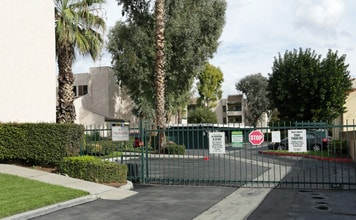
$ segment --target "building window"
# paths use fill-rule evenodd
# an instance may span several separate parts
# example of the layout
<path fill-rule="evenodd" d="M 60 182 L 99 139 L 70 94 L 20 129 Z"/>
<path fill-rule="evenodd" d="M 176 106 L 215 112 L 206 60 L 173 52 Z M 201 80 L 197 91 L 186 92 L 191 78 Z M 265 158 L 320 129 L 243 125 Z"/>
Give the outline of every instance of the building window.
<path fill-rule="evenodd" d="M 236 105 L 236 109 L 234 110 L 238 111 L 242 111 L 242 107 L 241 103 L 239 103 Z"/>
<path fill-rule="evenodd" d="M 242 123 L 242 116 L 237 116 L 236 119 L 236 123 Z"/>
<path fill-rule="evenodd" d="M 226 112 L 226 106 L 221 107 L 223 108 L 223 112 Z"/>
<path fill-rule="evenodd" d="M 86 85 L 79 85 L 78 88 L 78 96 L 82 96 L 88 94 L 88 86 Z"/>
<path fill-rule="evenodd" d="M 73 89 L 74 97 L 78 96 L 77 95 L 76 86 L 73 86 Z"/>
<path fill-rule="evenodd" d="M 88 94 L 88 86 L 86 85 L 81 85 L 77 86 L 73 86 L 73 92 L 75 97 L 82 96 Z"/>
<path fill-rule="evenodd" d="M 228 106 L 229 111 L 242 111 L 242 107 L 241 103 L 235 103 L 237 104 L 232 104 Z"/>
<path fill-rule="evenodd" d="M 229 117 L 228 121 L 230 122 L 228 123 L 242 123 L 242 116 L 237 116 L 235 117 Z"/>

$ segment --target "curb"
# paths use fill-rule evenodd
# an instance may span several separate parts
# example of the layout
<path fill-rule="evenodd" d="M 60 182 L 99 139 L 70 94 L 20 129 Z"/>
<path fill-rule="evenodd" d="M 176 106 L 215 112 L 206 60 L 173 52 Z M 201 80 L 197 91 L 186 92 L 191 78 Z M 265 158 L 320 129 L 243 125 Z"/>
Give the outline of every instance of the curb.
<path fill-rule="evenodd" d="M 89 195 L 87 196 L 81 197 L 67 201 L 48 206 L 30 211 L 22 213 L 7 217 L 3 218 L 3 220 L 13 220 L 28 219 L 36 217 L 60 210 L 82 204 L 96 200 L 99 198 L 95 195 Z"/>
<path fill-rule="evenodd" d="M 330 158 L 318 156 L 312 155 L 307 155 L 292 153 L 273 152 L 264 151 L 259 151 L 260 154 L 270 155 L 285 156 L 294 156 L 307 158 L 320 160 L 325 161 L 342 162 L 348 163 L 349 162 L 353 162 L 353 160 L 349 158 Z"/>
<path fill-rule="evenodd" d="M 133 190 L 134 188 L 133 183 L 131 181 L 127 180 L 127 183 L 124 185 L 119 187 L 119 189 L 128 190 Z"/>

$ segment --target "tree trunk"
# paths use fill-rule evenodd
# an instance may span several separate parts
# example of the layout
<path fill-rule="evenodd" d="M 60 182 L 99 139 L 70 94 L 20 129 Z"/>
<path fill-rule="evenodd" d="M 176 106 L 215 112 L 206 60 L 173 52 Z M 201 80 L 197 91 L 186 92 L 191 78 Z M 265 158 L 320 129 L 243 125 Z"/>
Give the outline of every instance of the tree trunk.
<path fill-rule="evenodd" d="M 178 116 L 178 124 L 182 124 L 182 109 L 180 106 L 178 109 L 178 114 L 177 112 Z"/>
<path fill-rule="evenodd" d="M 155 75 L 156 97 L 156 119 L 157 127 L 159 131 L 159 151 L 163 151 L 165 147 L 166 143 L 165 134 L 165 77 L 164 66 L 165 62 L 164 45 L 164 37 L 165 19 L 164 21 L 165 13 L 165 0 L 156 0 L 155 3 L 155 41 L 156 39 L 155 47 L 156 51 L 155 70 Z"/>
<path fill-rule="evenodd" d="M 57 106 L 56 119 L 57 123 L 74 123 L 76 117 L 76 113 L 74 105 L 74 96 L 73 87 L 74 79 L 72 71 L 72 63 L 74 58 L 72 48 L 71 46 L 67 45 L 57 49 L 58 55 L 58 66 L 59 70 L 58 83 L 58 99 Z"/>

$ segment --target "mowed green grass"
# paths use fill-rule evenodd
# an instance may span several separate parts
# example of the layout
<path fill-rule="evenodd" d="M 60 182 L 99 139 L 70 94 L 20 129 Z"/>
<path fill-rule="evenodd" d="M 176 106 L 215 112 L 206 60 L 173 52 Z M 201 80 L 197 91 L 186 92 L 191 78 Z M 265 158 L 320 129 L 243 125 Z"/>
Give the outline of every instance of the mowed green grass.
<path fill-rule="evenodd" d="M 89 194 L 88 192 L 77 190 L 55 185 L 53 185 L 12 175 L 4 174 L 0 173 L 0 218 L 1 218 L 28 211 L 43 207 L 57 203 L 67 201 L 79 197 L 84 196 Z"/>

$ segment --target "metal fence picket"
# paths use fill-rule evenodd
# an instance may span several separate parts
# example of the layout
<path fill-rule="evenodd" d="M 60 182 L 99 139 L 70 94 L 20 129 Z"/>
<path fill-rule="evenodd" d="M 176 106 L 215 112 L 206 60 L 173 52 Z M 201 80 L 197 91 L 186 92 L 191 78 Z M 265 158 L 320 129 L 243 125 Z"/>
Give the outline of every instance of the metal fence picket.
<path fill-rule="evenodd" d="M 356 128 L 355 124 L 342 126 L 319 123 L 312 124 L 308 123 L 293 123 L 273 125 L 269 127 L 252 128 L 248 127 L 234 127 L 227 125 L 218 125 L 210 124 L 169 126 L 163 131 L 147 128 L 146 124 L 142 122 L 139 128 L 132 129 L 132 136 L 138 136 L 144 142 L 144 146 L 140 148 L 133 148 L 133 137 L 128 142 L 113 142 L 109 140 L 110 128 L 104 127 L 87 127 L 86 132 L 86 141 L 83 147 L 89 155 L 88 146 L 92 146 L 92 149 L 107 151 L 103 153 L 95 152 L 100 155 L 108 154 L 109 160 L 127 165 L 129 169 L 128 179 L 146 184 L 180 184 L 203 185 L 216 185 L 238 187 L 242 186 L 249 187 L 311 188 L 322 189 L 336 188 L 345 189 L 356 189 L 356 169 L 355 162 L 350 159 L 355 158 Z M 289 153 L 282 155 L 278 151 L 270 152 L 267 147 L 271 140 L 271 131 L 280 131 L 282 138 L 288 134 L 289 129 L 324 129 L 337 141 L 329 142 L 328 149 L 323 148 L 314 156 L 296 155 Z M 209 132 L 223 132 L 226 146 L 224 154 L 212 154 L 209 150 Z M 164 131 L 168 144 L 184 146 L 186 152 L 184 155 L 170 154 L 165 153 L 159 149 L 159 140 L 156 135 Z M 261 130 L 265 135 L 265 141 L 260 145 L 251 145 L 248 140 L 248 134 L 253 130 Z M 243 132 L 243 143 L 238 147 L 232 145 L 232 131 Z M 344 141 L 350 149 L 343 155 L 343 145 Z M 110 155 L 117 155 L 111 159 Z"/>

